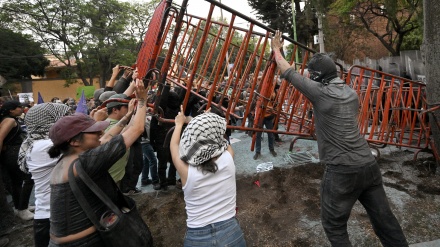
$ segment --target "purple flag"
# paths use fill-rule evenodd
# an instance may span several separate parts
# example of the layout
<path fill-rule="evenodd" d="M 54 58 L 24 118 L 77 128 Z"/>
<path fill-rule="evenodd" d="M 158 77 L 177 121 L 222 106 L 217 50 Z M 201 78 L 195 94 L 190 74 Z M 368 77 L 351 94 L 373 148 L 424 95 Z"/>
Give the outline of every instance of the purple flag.
<path fill-rule="evenodd" d="M 82 94 L 80 99 L 77 105 L 76 112 L 78 113 L 82 113 L 87 115 L 88 114 L 88 110 L 87 103 L 85 97 L 84 90 L 82 90 Z"/>
<path fill-rule="evenodd" d="M 44 101 L 39 91 L 38 93 L 38 99 L 37 104 L 41 104 L 45 102 Z"/>

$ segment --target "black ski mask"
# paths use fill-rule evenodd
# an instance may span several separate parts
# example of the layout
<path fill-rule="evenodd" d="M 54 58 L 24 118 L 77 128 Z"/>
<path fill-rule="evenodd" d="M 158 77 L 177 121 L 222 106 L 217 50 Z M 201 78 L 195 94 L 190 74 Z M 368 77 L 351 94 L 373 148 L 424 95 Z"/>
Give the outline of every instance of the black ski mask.
<path fill-rule="evenodd" d="M 326 54 L 322 53 L 316 53 L 318 54 L 314 54 L 312 58 L 308 64 L 308 70 L 310 75 L 310 79 L 322 83 L 322 84 L 326 85 L 332 80 L 337 77 L 337 72 L 336 65 L 334 62 L 331 57 Z"/>

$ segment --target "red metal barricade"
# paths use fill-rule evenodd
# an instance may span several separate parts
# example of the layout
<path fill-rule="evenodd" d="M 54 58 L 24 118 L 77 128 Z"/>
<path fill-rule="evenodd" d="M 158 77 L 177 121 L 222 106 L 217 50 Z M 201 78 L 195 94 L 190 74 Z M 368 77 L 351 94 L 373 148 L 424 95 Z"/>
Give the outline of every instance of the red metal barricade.
<path fill-rule="evenodd" d="M 149 27 L 161 27 L 152 34 L 153 38 L 146 36 L 138 61 L 138 67 L 145 71 L 152 69 L 157 62 L 159 54 L 167 54 L 160 68 L 159 98 L 163 85 L 168 84 L 187 89 L 183 104 L 186 110 L 191 93 L 206 101 L 205 108 L 215 106 L 222 110 L 228 122 L 232 119 L 242 120 L 240 125 L 229 124 L 227 128 L 258 132 L 269 132 L 292 135 L 302 138 L 315 139 L 312 105 L 299 91 L 284 80 L 280 80 L 276 65 L 271 56 L 270 45 L 270 38 L 274 30 L 214 0 L 204 0 L 211 4 L 207 16 L 202 17 L 186 14 L 186 7 L 190 0 L 184 0 L 179 10 L 170 11 L 170 0 L 164 0 L 156 10 Z M 358 93 L 360 102 L 359 125 L 361 132 L 372 146 L 377 147 L 387 145 L 420 149 L 429 149 L 429 125 L 426 114 L 420 114 L 427 109 L 425 94 L 425 84 L 416 82 L 379 71 L 354 65 L 347 73 L 340 73 L 351 87 Z M 294 63 L 299 73 L 304 73 L 307 62 L 315 51 L 284 36 L 282 37 L 293 44 L 293 53 L 301 50 L 301 60 Z M 275 115 L 275 127 L 271 131 L 261 127 L 263 117 L 269 111 Z M 225 22 L 213 19 L 212 14 L 216 7 L 230 13 L 231 18 Z M 266 32 L 253 31 L 257 26 Z M 272 97 L 275 88 L 279 88 L 276 95 Z M 236 26 L 237 21 L 247 28 Z M 174 121 L 161 117 L 161 121 Z"/>

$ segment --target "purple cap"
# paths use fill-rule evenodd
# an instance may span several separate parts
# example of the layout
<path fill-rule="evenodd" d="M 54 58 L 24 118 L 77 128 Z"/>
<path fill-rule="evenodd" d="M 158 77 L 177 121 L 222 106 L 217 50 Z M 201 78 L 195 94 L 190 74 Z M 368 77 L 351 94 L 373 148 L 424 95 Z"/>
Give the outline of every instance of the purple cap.
<path fill-rule="evenodd" d="M 110 123 L 106 121 L 96 121 L 91 118 L 87 115 L 79 113 L 77 113 L 70 115 L 66 116 L 58 120 L 49 130 L 49 137 L 52 141 L 55 146 L 63 143 L 68 141 L 75 136 L 82 132 L 92 132 L 103 131 L 108 127 Z"/>

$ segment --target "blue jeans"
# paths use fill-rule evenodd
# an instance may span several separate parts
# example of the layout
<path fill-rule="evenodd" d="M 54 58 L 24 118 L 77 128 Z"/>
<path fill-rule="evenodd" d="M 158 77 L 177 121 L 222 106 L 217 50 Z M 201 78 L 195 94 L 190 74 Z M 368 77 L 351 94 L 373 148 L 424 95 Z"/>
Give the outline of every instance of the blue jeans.
<path fill-rule="evenodd" d="M 197 228 L 187 228 L 184 241 L 184 247 L 201 246 L 205 247 L 212 246 L 224 246 L 245 247 L 246 243 L 243 233 L 235 216 L 231 218 L 231 219 L 207 225 L 203 227 Z"/>
<path fill-rule="evenodd" d="M 142 176 L 141 180 L 143 181 L 147 181 L 150 173 L 151 173 L 152 182 L 155 183 L 159 183 L 158 170 L 157 163 L 157 159 L 152 146 L 150 143 L 142 143 L 142 148 L 144 165 L 142 171 Z"/>
<path fill-rule="evenodd" d="M 361 166 L 327 165 L 325 171 L 321 186 L 321 218 L 323 227 L 328 238 L 332 246 L 352 246 L 347 231 L 347 223 L 354 203 L 358 200 L 366 210 L 376 235 L 377 235 L 383 246 L 409 246 L 402 230 L 389 205 L 383 186 L 381 173 L 379 167 L 375 161 L 370 164 Z"/>
<path fill-rule="evenodd" d="M 263 121 L 262 128 L 264 125 L 266 129 L 273 129 L 274 125 L 273 126 L 274 117 L 270 116 L 272 117 L 267 117 L 263 119 Z M 255 149 L 257 153 L 260 153 L 261 151 L 261 140 L 262 132 L 257 132 L 256 143 L 256 147 Z M 274 134 L 272 133 L 267 133 L 268 139 L 269 148 L 270 150 L 274 150 Z"/>

